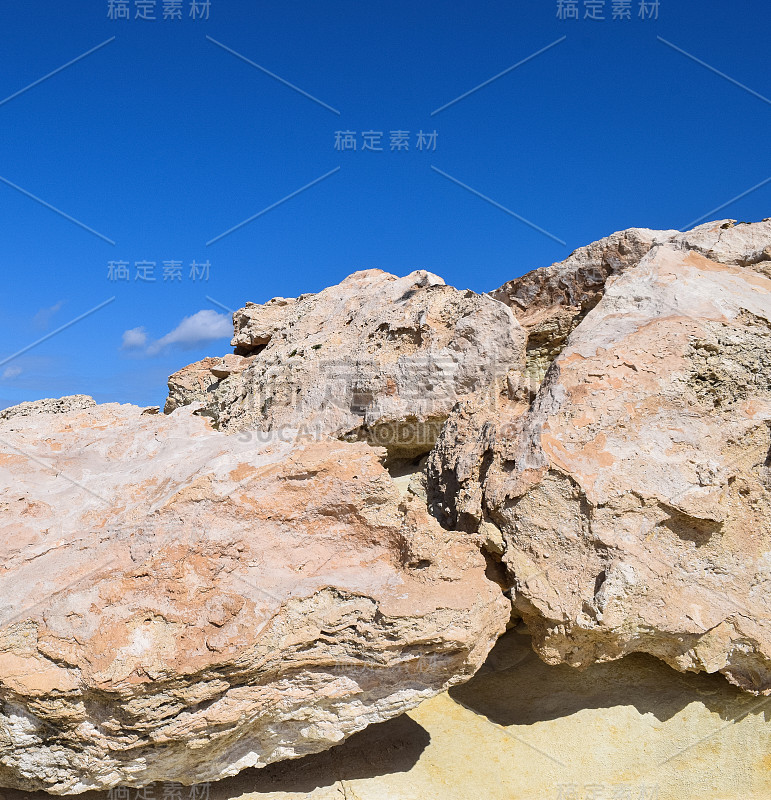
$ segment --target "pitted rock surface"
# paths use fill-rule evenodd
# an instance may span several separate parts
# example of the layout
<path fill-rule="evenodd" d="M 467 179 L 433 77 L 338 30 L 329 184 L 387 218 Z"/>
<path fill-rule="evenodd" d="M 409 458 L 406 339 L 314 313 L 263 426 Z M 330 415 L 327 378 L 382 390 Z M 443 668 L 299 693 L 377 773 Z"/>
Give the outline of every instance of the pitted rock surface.
<path fill-rule="evenodd" d="M 0 581 L 0 785 L 63 794 L 164 780 L 190 784 L 231 776 L 244 769 L 323 750 L 372 723 L 394 717 L 474 673 L 505 626 L 511 611 L 499 588 L 485 577 L 485 561 L 471 538 L 442 530 L 416 494 L 401 491 L 380 463 L 384 454 L 365 445 L 325 439 L 288 443 L 276 439 L 259 444 L 212 430 L 209 421 L 184 408 L 169 416 L 147 416 L 138 407 L 109 404 L 56 414 L 16 415 L 0 423 L 0 547 L 3 567 Z"/>

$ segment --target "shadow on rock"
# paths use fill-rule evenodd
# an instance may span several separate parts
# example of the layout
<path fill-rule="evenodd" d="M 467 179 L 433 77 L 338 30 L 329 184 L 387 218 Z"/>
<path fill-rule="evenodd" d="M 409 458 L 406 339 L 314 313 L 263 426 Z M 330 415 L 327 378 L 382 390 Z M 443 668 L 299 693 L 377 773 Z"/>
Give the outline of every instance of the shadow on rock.
<path fill-rule="evenodd" d="M 430 742 L 430 735 L 425 729 L 406 715 L 370 727 L 353 735 L 343 743 L 329 750 L 301 758 L 276 763 L 261 769 L 246 770 L 234 778 L 211 784 L 210 800 L 221 800 L 247 792 L 268 792 L 309 793 L 320 787 L 332 786 L 337 782 L 371 778 L 412 769 Z"/>
<path fill-rule="evenodd" d="M 771 698 L 758 697 L 739 690 L 718 674 L 680 673 L 648 654 L 633 654 L 617 661 L 594 665 L 584 670 L 565 665 L 550 666 L 542 662 L 530 647 L 530 637 L 513 630 L 499 640 L 482 668 L 469 682 L 448 690 L 452 700 L 502 726 L 523 725 L 565 717 L 586 709 L 598 709 L 632 705 L 642 714 L 651 714 L 661 722 L 669 720 L 693 702 L 699 702 L 725 720 L 736 720 L 748 714 L 765 712 L 766 720 L 771 719 Z"/>
<path fill-rule="evenodd" d="M 371 778 L 411 770 L 430 742 L 430 735 L 424 728 L 406 715 L 370 727 L 352 736 L 343 743 L 331 749 L 320 753 L 276 763 L 261 769 L 247 769 L 235 777 L 194 787 L 179 787 L 175 784 L 156 783 L 141 789 L 117 788 L 109 792 L 89 792 L 75 796 L 81 800 L 178 800 L 227 800 L 249 793 L 267 793 L 308 794 L 319 788 L 330 787 L 337 782 Z M 52 796 L 43 792 L 26 792 L 9 789 L 0 789 L 0 800 L 51 800 Z"/>

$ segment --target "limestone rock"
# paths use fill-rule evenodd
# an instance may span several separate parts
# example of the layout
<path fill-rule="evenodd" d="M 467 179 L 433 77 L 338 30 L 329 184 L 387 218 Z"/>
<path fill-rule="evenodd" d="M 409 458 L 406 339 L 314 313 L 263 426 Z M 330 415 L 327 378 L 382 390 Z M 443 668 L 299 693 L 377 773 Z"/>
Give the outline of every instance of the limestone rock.
<path fill-rule="evenodd" d="M 253 358 L 244 357 L 236 354 L 227 354 L 217 363 L 213 364 L 210 368 L 211 373 L 215 378 L 222 379 L 242 372 L 252 363 Z"/>
<path fill-rule="evenodd" d="M 244 772 L 214 784 L 181 789 L 166 782 L 149 786 L 144 796 L 158 800 L 172 796 L 182 800 L 349 800 L 518 800 L 526 798 L 591 800 L 767 800 L 771 797 L 770 738 L 767 706 L 756 698 L 732 686 L 719 675 L 682 675 L 650 656 L 637 654 L 582 670 L 544 664 L 533 653 L 527 637 L 511 630 L 500 639 L 480 671 L 468 682 L 428 700 L 402 716 L 367 728 L 328 751 Z M 42 793 L 3 792 L 6 800 L 47 800 Z M 117 793 L 91 793 L 88 800 L 113 800 Z M 470 742 L 477 757 L 469 758 Z M 136 790 L 124 795 L 135 800 Z"/>
<path fill-rule="evenodd" d="M 401 279 L 377 269 L 351 274 L 341 284 L 294 300 L 277 298 L 262 306 L 248 305 L 234 315 L 236 351 L 253 359 L 246 368 L 220 379 L 209 358 L 172 376 L 167 411 L 189 402 L 203 401 L 205 408 L 200 412 L 212 417 L 218 428 L 229 431 L 279 432 L 291 437 L 297 430 L 385 446 L 393 458 L 413 458 L 430 451 L 448 414 L 459 399 L 503 385 L 508 374 L 520 375 L 524 364 L 525 335 L 509 309 L 487 296 L 446 286 L 439 277 L 419 270 Z"/>
<path fill-rule="evenodd" d="M 212 368 L 219 364 L 222 359 L 209 357 L 185 367 L 173 374 L 168 381 L 168 389 L 169 393 L 164 408 L 164 413 L 168 414 L 180 407 L 194 403 L 200 403 L 206 406 L 210 401 L 211 394 L 219 379 L 212 373 Z"/>
<path fill-rule="evenodd" d="M 239 354 L 248 354 L 259 350 L 267 345 L 276 333 L 289 324 L 296 307 L 308 295 L 297 298 L 289 298 L 277 297 L 261 305 L 250 302 L 243 308 L 234 313 L 234 336 L 231 343 Z"/>
<path fill-rule="evenodd" d="M 73 395 L 55 399 L 49 398 L 23 403 L 0 410 L 0 421 L 9 419 L 15 416 L 26 416 L 38 414 L 65 414 L 77 410 L 92 407 L 97 405 L 92 397 L 85 395 Z"/>
<path fill-rule="evenodd" d="M 397 715 L 474 673 L 505 626 L 511 609 L 498 588 L 485 577 L 485 562 L 469 537 L 442 530 L 413 491 L 401 492 L 379 461 L 384 454 L 366 445 L 326 439 L 288 443 L 277 437 L 261 442 L 212 430 L 210 421 L 182 408 L 167 416 L 142 416 L 140 407 L 109 404 L 55 414 L 15 415 L 0 423 L 0 599 L 0 786 L 62 794 L 163 780 L 191 784 L 231 776 L 243 769 L 320 751 L 369 725 Z"/>
<path fill-rule="evenodd" d="M 514 439 L 521 427 L 527 406 L 504 395 L 491 397 L 472 398 L 458 404 L 451 414 L 427 460 L 426 470 L 427 488 L 427 501 L 432 514 L 448 529 L 484 533 L 485 526 L 489 525 L 484 506 L 483 490 L 488 472 L 494 460 L 500 460 L 503 448 Z M 493 538 L 493 546 L 484 549 L 497 556 L 503 553 L 501 536 L 499 530 L 487 528 L 487 538 Z"/>
<path fill-rule="evenodd" d="M 578 249 L 562 262 L 530 272 L 505 284 L 491 293 L 493 297 L 508 305 L 528 333 L 526 375 L 531 395 L 535 393 L 550 364 L 561 350 L 570 334 L 602 297 L 607 281 L 640 261 L 655 245 L 667 243 L 686 251 L 692 250 L 721 263 L 752 267 L 771 276 L 771 218 L 757 223 L 739 223 L 730 219 L 706 223 L 684 233 L 636 228 L 625 230 Z"/>
<path fill-rule="evenodd" d="M 655 244 L 667 241 L 678 232 L 634 228 L 613 234 L 575 251 L 565 260 L 551 266 L 537 269 L 511 281 L 492 292 L 491 296 L 509 306 L 528 333 L 526 372 L 531 393 L 535 393 L 550 363 L 558 355 L 569 335 L 601 298 L 608 278 L 639 262 Z"/>
<path fill-rule="evenodd" d="M 686 250 L 694 250 L 710 259 L 721 263 L 752 267 L 768 275 L 771 274 L 771 218 L 755 223 L 747 223 L 728 220 L 706 223 L 697 227 L 690 231 L 675 236 L 671 242 L 673 246 Z"/>
<path fill-rule="evenodd" d="M 653 654 L 679 670 L 719 671 L 745 690 L 771 694 L 771 432 L 771 280 L 753 270 L 718 263 L 674 244 L 657 246 L 636 265 L 608 282 L 601 302 L 582 320 L 549 371 L 533 405 L 511 438 L 498 442 L 489 458 L 483 484 L 482 508 L 504 533 L 504 561 L 514 585 L 515 606 L 532 631 L 538 652 L 547 662 L 583 666 L 637 651 Z"/>

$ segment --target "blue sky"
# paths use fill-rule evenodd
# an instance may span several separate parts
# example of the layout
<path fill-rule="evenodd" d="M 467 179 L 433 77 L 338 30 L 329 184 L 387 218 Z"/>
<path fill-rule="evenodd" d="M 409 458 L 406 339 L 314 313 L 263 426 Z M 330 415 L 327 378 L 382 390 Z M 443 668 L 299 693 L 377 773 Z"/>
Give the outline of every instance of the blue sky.
<path fill-rule="evenodd" d="M 771 177 L 768 141 L 771 115 L 767 36 L 771 15 L 767 0 L 742 2 L 660 0 L 657 18 L 639 18 L 639 0 L 630 2 L 631 19 L 613 19 L 614 0 L 594 4 L 606 19 L 586 19 L 590 4 L 577 0 L 578 19 L 559 19 L 557 0 L 458 3 L 374 2 L 248 2 L 211 0 L 207 19 L 190 17 L 190 0 L 179 3 L 183 19 L 163 19 L 165 0 L 155 3 L 155 20 L 138 19 L 135 0 L 126 3 L 131 19 L 109 19 L 107 0 L 0 4 L 0 235 L 0 407 L 42 397 L 84 392 L 104 401 L 162 404 L 167 376 L 194 359 L 229 352 L 227 308 L 322 289 L 358 269 L 377 267 L 400 274 L 424 267 L 460 287 L 486 291 L 531 269 L 560 260 L 577 247 L 626 227 L 681 228 L 704 215 L 754 221 L 771 215 L 771 181 L 712 215 L 708 213 Z M 129 281 L 109 279 L 109 262 L 128 262 Z M 155 282 L 136 280 L 138 262 L 155 262 Z M 357 150 L 335 149 L 337 131 L 352 131 Z M 181 280 L 163 280 L 163 262 L 181 262 Z M 367 131 L 382 132 L 379 151 L 361 149 Z M 390 149 L 391 131 L 405 131 L 408 149 Z M 440 111 L 431 113 L 502 72 L 497 78 Z M 418 131 L 437 136 L 417 149 Z M 477 192 L 529 222 L 532 226 L 473 193 Z M 221 234 L 257 214 L 254 220 L 220 239 Z"/>

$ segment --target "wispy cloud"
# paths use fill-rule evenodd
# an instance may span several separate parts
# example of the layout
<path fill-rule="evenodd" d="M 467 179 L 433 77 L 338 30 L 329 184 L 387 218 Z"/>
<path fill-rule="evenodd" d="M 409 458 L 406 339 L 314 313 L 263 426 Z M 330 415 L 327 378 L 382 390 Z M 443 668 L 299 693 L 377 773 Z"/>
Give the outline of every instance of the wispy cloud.
<path fill-rule="evenodd" d="M 141 326 L 124 331 L 122 338 L 122 349 L 127 350 L 136 350 L 144 348 L 147 344 L 148 336 L 146 330 L 143 326 Z"/>
<path fill-rule="evenodd" d="M 64 305 L 64 301 L 62 300 L 50 307 L 42 308 L 33 316 L 32 323 L 35 329 L 40 330 L 44 330 L 48 328 L 52 319 Z"/>
<path fill-rule="evenodd" d="M 184 318 L 173 330 L 156 340 L 151 340 L 144 326 L 141 326 L 124 331 L 122 339 L 122 349 L 141 353 L 148 356 L 155 356 L 169 348 L 191 349 L 207 343 L 232 336 L 232 319 L 230 315 L 222 314 L 210 309 L 205 309 Z"/>
<path fill-rule="evenodd" d="M 0 379 L 5 380 L 11 380 L 17 377 L 22 374 L 23 370 L 18 366 L 10 366 L 5 368 L 0 377 Z"/>

